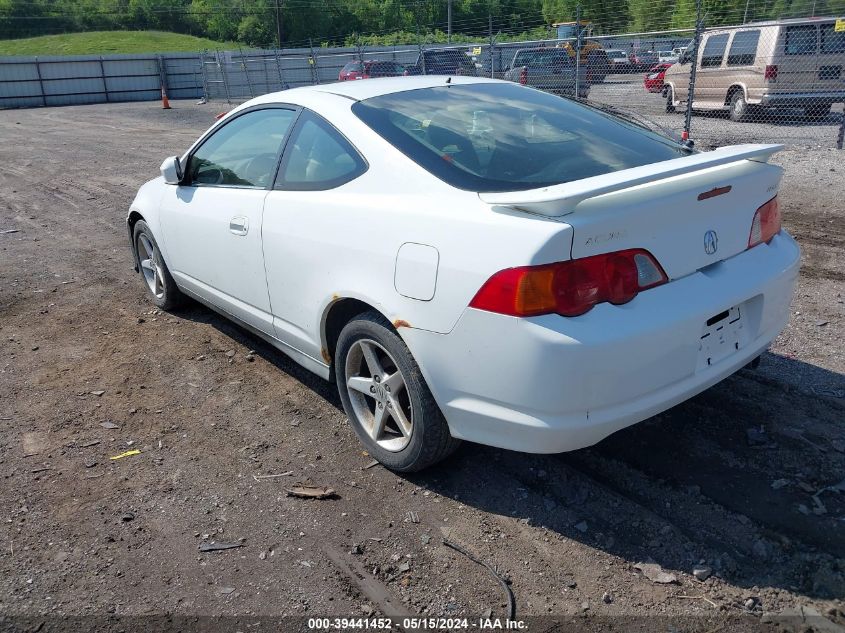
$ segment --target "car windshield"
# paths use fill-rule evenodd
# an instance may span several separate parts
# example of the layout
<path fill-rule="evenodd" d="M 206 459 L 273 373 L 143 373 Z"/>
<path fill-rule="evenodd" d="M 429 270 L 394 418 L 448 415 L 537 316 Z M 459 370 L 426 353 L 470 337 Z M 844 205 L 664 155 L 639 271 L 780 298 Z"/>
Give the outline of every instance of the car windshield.
<path fill-rule="evenodd" d="M 623 58 L 627 55 L 622 51 L 618 51 L 610 50 L 612 51 L 607 51 L 607 55 L 611 58 Z"/>
<path fill-rule="evenodd" d="M 611 115 L 567 99 L 510 83 L 486 83 L 434 87 L 388 94 L 364 100 L 353 105 L 353 112 L 377 133 L 430 173 L 458 189 L 482 192 L 526 190 L 571 181 L 688 155 L 689 150 L 665 138 Z"/>

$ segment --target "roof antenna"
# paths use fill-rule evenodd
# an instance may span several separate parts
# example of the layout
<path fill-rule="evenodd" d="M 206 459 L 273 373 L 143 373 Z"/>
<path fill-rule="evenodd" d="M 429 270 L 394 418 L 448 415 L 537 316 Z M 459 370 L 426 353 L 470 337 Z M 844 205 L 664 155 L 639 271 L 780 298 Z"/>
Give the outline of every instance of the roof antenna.
<path fill-rule="evenodd" d="M 448 76 L 446 80 L 446 84 L 449 85 L 451 82 L 451 76 Z"/>

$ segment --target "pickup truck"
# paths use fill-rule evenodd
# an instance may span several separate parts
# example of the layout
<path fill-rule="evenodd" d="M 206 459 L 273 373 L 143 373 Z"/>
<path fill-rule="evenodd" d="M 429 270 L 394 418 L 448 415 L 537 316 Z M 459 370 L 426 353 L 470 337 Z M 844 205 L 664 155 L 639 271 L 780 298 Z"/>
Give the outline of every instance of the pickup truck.
<path fill-rule="evenodd" d="M 557 48 L 534 48 L 517 50 L 511 63 L 504 73 L 504 79 L 563 96 L 575 97 L 576 83 L 576 65 L 575 60 L 565 49 Z M 580 69 L 577 97 L 586 98 L 589 93 L 589 85 L 587 67 L 583 65 Z"/>

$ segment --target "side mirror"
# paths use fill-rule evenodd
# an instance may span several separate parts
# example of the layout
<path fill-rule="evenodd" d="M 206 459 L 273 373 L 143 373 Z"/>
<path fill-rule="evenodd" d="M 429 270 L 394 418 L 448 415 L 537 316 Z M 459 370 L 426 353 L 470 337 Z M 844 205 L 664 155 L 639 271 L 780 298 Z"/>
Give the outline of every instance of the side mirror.
<path fill-rule="evenodd" d="M 166 184 L 177 185 L 181 182 L 184 176 L 179 156 L 173 156 L 165 159 L 161 165 L 160 170 Z"/>

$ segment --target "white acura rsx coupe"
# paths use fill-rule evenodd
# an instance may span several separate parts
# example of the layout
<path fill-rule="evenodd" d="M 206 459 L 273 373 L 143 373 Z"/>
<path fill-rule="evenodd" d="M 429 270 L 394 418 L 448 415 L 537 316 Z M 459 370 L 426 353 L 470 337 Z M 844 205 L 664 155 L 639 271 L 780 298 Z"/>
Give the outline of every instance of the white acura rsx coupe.
<path fill-rule="evenodd" d="M 169 310 L 189 295 L 259 335 L 317 375 L 336 382 L 349 421 L 369 453 L 391 469 L 417 471 L 449 455 L 461 439 L 520 451 L 550 453 L 581 448 L 696 395 L 756 359 L 786 325 L 799 261 L 799 246 L 782 228 L 777 196 L 782 170 L 766 162 L 779 145 L 740 145 L 701 153 L 597 109 L 512 83 L 478 78 L 426 76 L 349 82 L 293 89 L 252 99 L 216 122 L 183 156 L 165 159 L 160 176 L 141 187 L 127 218 L 135 262 L 156 305 Z"/>

